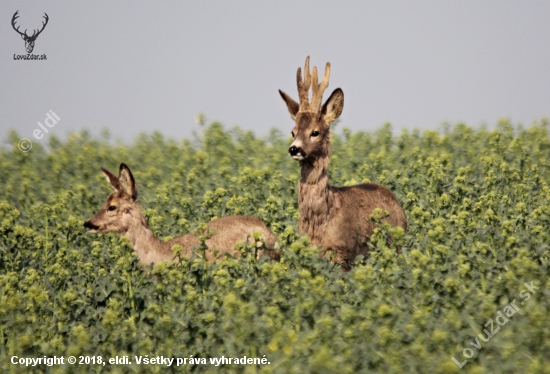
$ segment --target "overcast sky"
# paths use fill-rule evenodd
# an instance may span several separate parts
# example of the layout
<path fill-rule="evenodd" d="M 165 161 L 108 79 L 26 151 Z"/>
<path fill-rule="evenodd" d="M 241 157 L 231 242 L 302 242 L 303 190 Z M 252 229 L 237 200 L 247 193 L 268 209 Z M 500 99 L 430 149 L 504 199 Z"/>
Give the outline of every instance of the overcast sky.
<path fill-rule="evenodd" d="M 181 139 L 200 127 L 193 121 L 199 112 L 228 126 L 238 125 L 263 137 L 272 126 L 289 133 L 293 125 L 277 90 L 281 89 L 297 99 L 296 70 L 310 54 L 312 64 L 323 70 L 327 60 L 332 63 L 332 72 L 325 98 L 338 86 L 344 90 L 345 102 L 341 125 L 356 130 L 374 130 L 389 121 L 398 132 L 402 128 L 438 129 L 443 122 L 494 125 L 499 118 L 507 117 L 514 123 L 527 125 L 550 113 L 550 1 L 211 1 L 98 1 L 78 2 L 1 0 L 0 6 L 0 139 L 5 140 L 10 129 L 15 129 L 21 137 L 32 138 L 33 131 L 51 109 L 62 119 L 49 132 L 63 138 L 68 133 L 85 128 L 97 135 L 103 127 L 108 127 L 114 136 L 130 142 L 140 132 L 152 133 L 157 130 L 170 137 Z M 12 29 L 11 18 L 18 9 L 21 17 L 16 21 L 21 30 L 40 28 L 46 11 L 50 21 L 37 40 L 33 53 L 48 56 L 46 61 L 14 61 L 14 55 L 26 54 L 24 40 Z"/>

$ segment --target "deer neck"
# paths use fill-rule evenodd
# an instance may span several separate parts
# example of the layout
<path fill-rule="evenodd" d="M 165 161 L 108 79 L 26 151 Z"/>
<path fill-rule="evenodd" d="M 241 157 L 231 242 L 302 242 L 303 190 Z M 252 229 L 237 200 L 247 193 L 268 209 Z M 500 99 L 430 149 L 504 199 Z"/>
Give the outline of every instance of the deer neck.
<path fill-rule="evenodd" d="M 301 161 L 301 178 L 299 182 L 298 200 L 299 214 L 300 212 L 299 228 L 300 232 L 307 233 L 313 244 L 318 245 L 321 243 L 321 235 L 323 232 L 324 226 L 329 220 L 331 209 L 334 204 L 334 195 L 331 191 L 327 171 L 329 163 L 329 155 L 325 155 L 311 162 Z"/>
<path fill-rule="evenodd" d="M 140 210 L 139 211 L 131 212 L 131 223 L 128 230 L 121 232 L 121 236 L 128 238 L 132 245 L 137 256 L 140 260 L 140 264 L 145 265 L 155 262 L 156 263 L 163 260 L 168 261 L 172 259 L 169 243 L 162 241 L 155 237 L 154 233 L 149 229 L 146 221 Z"/>

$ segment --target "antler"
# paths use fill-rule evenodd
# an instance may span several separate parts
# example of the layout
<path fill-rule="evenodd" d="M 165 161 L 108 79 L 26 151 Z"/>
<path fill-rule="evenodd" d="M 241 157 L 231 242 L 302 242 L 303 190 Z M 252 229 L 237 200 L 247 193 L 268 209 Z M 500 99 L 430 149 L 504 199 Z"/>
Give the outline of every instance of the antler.
<path fill-rule="evenodd" d="M 25 33 L 23 33 L 19 31 L 19 27 L 16 28 L 16 27 L 15 23 L 17 18 L 19 18 L 18 11 L 16 11 L 12 18 L 11 24 L 12 24 L 13 29 L 21 35 L 23 36 L 27 36 L 26 34 L 26 30 L 25 29 Z"/>
<path fill-rule="evenodd" d="M 298 89 L 300 104 L 300 108 L 307 108 L 309 100 L 309 90 L 311 83 L 311 77 L 309 69 L 309 61 L 310 57 L 308 55 L 305 62 L 304 76 L 304 80 L 302 81 L 301 69 L 299 66 L 297 73 L 297 81 Z"/>
<path fill-rule="evenodd" d="M 327 62 L 324 76 L 322 82 L 318 85 L 318 75 L 316 66 L 312 69 L 314 73 L 310 74 L 309 67 L 309 56 L 307 56 L 305 63 L 304 79 L 302 80 L 301 68 L 298 68 L 297 75 L 297 81 L 300 104 L 299 107 L 301 111 L 311 111 L 316 112 L 320 110 L 323 94 L 329 84 L 330 68 L 330 63 Z M 311 103 L 309 103 L 309 91 L 310 85 L 312 88 L 312 96 Z"/>
<path fill-rule="evenodd" d="M 328 61 L 326 64 L 324 77 L 320 84 L 317 84 L 318 80 L 317 70 L 315 66 L 313 69 L 312 96 L 312 100 L 309 108 L 313 111 L 317 111 L 320 109 L 322 101 L 322 97 L 325 91 L 329 84 L 330 70 L 330 64 Z"/>
<path fill-rule="evenodd" d="M 47 13 L 44 14 L 46 15 L 42 17 L 45 18 L 45 22 L 43 22 L 43 25 L 41 30 L 37 32 L 37 30 L 34 31 L 32 37 L 30 38 L 35 38 L 43 31 L 47 24 L 49 20 Z"/>

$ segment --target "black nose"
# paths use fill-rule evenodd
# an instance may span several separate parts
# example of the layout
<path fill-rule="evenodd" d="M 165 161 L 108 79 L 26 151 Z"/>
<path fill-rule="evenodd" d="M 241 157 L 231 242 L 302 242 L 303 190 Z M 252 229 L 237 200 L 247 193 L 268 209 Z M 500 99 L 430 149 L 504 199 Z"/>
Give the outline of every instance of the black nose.
<path fill-rule="evenodd" d="M 99 226 L 94 225 L 94 224 L 89 221 L 86 221 L 83 225 L 84 227 L 88 229 L 95 230 L 99 229 Z"/>
<path fill-rule="evenodd" d="M 294 156 L 298 154 L 300 149 L 295 146 L 291 146 L 289 149 L 289 154 L 292 156 Z"/>

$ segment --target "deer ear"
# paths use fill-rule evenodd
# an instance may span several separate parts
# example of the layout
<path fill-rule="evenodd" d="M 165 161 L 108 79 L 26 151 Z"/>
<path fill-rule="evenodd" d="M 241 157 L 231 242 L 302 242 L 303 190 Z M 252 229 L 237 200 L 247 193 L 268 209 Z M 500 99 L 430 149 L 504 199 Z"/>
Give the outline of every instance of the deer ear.
<path fill-rule="evenodd" d="M 107 170 L 102 167 L 101 169 L 111 187 L 116 191 L 120 190 L 120 187 L 119 178 Z"/>
<path fill-rule="evenodd" d="M 322 115 L 328 125 L 335 121 L 341 114 L 343 110 L 344 100 L 344 96 L 343 92 L 340 88 L 336 88 L 333 92 L 322 107 L 321 110 Z"/>
<path fill-rule="evenodd" d="M 120 186 L 123 191 L 134 199 L 138 198 L 137 197 L 137 192 L 135 184 L 135 181 L 131 172 L 127 165 L 121 162 L 119 173 L 119 178 Z"/>
<path fill-rule="evenodd" d="M 299 104 L 295 101 L 289 96 L 285 93 L 283 91 L 279 90 L 279 92 L 281 96 L 285 102 L 292 119 L 295 120 L 297 114 L 299 110 Z"/>

